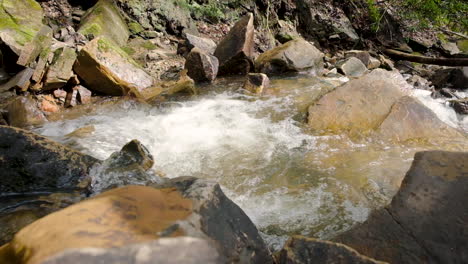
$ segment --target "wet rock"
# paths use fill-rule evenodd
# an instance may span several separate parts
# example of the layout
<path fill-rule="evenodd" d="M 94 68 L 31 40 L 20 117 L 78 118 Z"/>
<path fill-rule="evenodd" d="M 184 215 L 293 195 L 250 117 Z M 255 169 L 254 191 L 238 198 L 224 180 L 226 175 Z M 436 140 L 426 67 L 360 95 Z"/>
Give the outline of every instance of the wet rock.
<path fill-rule="evenodd" d="M 195 81 L 192 79 L 187 75 L 188 71 L 184 70 L 179 73 L 179 79 L 176 81 L 169 81 L 162 84 L 163 94 L 166 95 L 171 95 L 182 92 L 187 92 L 192 94 L 196 94 L 197 92 L 196 88 L 195 87 Z"/>
<path fill-rule="evenodd" d="M 118 46 L 125 46 L 130 34 L 126 24 L 123 18 L 120 14 L 119 11 L 112 1 L 108 0 L 99 0 L 94 7 L 87 11 L 87 13 L 83 16 L 78 32 L 85 36 L 90 35 L 94 37 L 104 37 L 115 42 Z"/>
<path fill-rule="evenodd" d="M 453 100 L 449 101 L 450 104 L 458 114 L 467 115 L 468 115 L 468 98 L 464 98 L 464 99 Z"/>
<path fill-rule="evenodd" d="M 128 186 L 111 190 L 40 219 L 18 232 L 10 244 L 0 249 L 0 260 L 17 261 L 25 263 L 40 262 L 69 248 L 105 248 L 120 247 L 138 243 L 148 242 L 160 238 L 169 237 L 192 236 L 210 240 L 225 263 L 237 262 L 242 263 L 272 263 L 272 259 L 256 228 L 242 210 L 225 196 L 218 184 L 209 181 L 188 177 L 169 180 L 166 184 L 153 187 L 145 186 Z M 21 248 L 32 254 L 22 254 L 16 248 Z"/>
<path fill-rule="evenodd" d="M 210 39 L 197 36 L 187 33 L 185 33 L 185 37 L 183 41 L 182 41 L 178 44 L 177 53 L 185 57 L 193 48 L 197 48 L 207 54 L 212 55 L 213 55 L 215 51 L 217 46 L 215 42 L 214 41 Z"/>
<path fill-rule="evenodd" d="M 0 165 L 2 169 L 0 172 L 0 193 L 5 192 L 22 192 L 60 189 L 81 189 L 85 188 L 90 168 L 98 162 L 96 159 L 73 150 L 46 138 L 25 130 L 4 126 L 0 126 Z"/>
<path fill-rule="evenodd" d="M 393 104 L 403 96 L 410 87 L 398 72 L 390 72 L 380 69 L 376 69 L 370 73 L 359 78 L 353 80 L 325 95 L 313 105 L 309 107 L 309 114 L 308 121 L 311 128 L 317 131 L 337 133 L 347 132 L 351 135 L 367 134 L 378 128 L 390 111 Z"/>
<path fill-rule="evenodd" d="M 24 66 L 29 66 L 31 62 L 35 61 L 37 57 L 38 57 L 42 50 L 49 47 L 52 41 L 52 33 L 53 33 L 51 28 L 44 25 L 31 41 L 25 44 L 21 51 L 21 53 L 16 64 Z"/>
<path fill-rule="evenodd" d="M 270 82 L 268 77 L 266 74 L 260 73 L 252 73 L 248 74 L 245 82 L 243 88 L 251 93 L 258 94 L 262 94 L 268 87 Z"/>
<path fill-rule="evenodd" d="M 73 75 L 73 66 L 76 60 L 77 55 L 74 49 L 65 47 L 54 52 L 54 56 L 53 63 L 49 67 L 46 74 L 44 83 L 43 90 L 50 90 L 60 88 L 64 86 Z"/>
<path fill-rule="evenodd" d="M 27 91 L 31 83 L 30 80 L 34 72 L 34 70 L 30 68 L 26 68 L 20 72 L 13 77 L 6 83 L 0 86 L 0 91 L 7 91 L 11 89 L 18 89 L 22 91 Z"/>
<path fill-rule="evenodd" d="M 74 70 L 90 89 L 102 93 L 110 95 L 121 95 L 132 94 L 139 98 L 145 99 L 152 96 L 154 79 L 147 73 L 132 59 L 122 50 L 111 42 L 102 38 L 96 38 L 83 47 L 77 58 L 77 60 L 74 66 Z"/>
<path fill-rule="evenodd" d="M 462 68 L 447 68 L 436 70 L 431 76 L 430 80 L 435 87 L 439 89 L 446 87 L 451 87 L 457 89 L 464 89 L 468 88 L 468 67 L 464 67 Z"/>
<path fill-rule="evenodd" d="M 78 104 L 77 97 L 77 93 L 78 95 L 77 89 L 74 88 L 67 92 L 67 94 L 65 100 L 64 106 L 67 107 L 73 107 L 77 105 Z"/>
<path fill-rule="evenodd" d="M 366 73 L 367 69 L 365 65 L 363 64 L 361 60 L 355 57 L 351 57 L 345 61 L 339 66 L 341 71 L 347 76 L 350 77 L 359 77 Z"/>
<path fill-rule="evenodd" d="M 317 74 L 321 72 L 324 68 L 323 60 L 324 54 L 308 42 L 302 39 L 295 39 L 262 54 L 255 60 L 255 67 L 256 71 L 270 75 L 275 75 L 290 72 L 310 71 Z"/>
<path fill-rule="evenodd" d="M 294 236 L 287 241 L 283 249 L 279 252 L 278 263 L 281 264 L 301 264 L 312 263 L 323 264 L 327 263 L 344 264 L 352 263 L 369 264 L 374 264 L 378 263 L 383 264 L 386 262 L 380 262 L 360 254 L 353 249 L 345 245 L 328 241 L 324 241 L 300 236 Z"/>
<path fill-rule="evenodd" d="M 391 140 L 404 142 L 409 140 L 414 141 L 435 143 L 437 141 L 443 139 L 454 141 L 458 139 L 462 141 L 466 139 L 461 132 L 449 126 L 439 119 L 434 112 L 425 106 L 416 99 L 409 96 L 404 96 L 397 101 L 392 107 L 390 112 L 378 129 L 377 132 L 382 138 Z"/>
<path fill-rule="evenodd" d="M 225 37 L 221 40 L 216 49 L 214 55 L 219 59 L 219 75 L 232 74 L 246 74 L 252 69 L 254 52 L 254 21 L 253 14 L 249 13 L 237 22 Z"/>
<path fill-rule="evenodd" d="M 148 149 L 137 140 L 133 140 L 128 143 L 118 152 L 113 153 L 109 159 L 112 160 L 114 167 L 127 167 L 135 164 L 136 165 L 141 166 L 144 170 L 148 170 L 153 166 L 154 162 L 153 156 L 150 153 Z"/>
<path fill-rule="evenodd" d="M 45 264 L 65 264 L 69 263 L 82 264 L 98 264 L 102 263 L 111 264 L 129 263 L 140 264 L 151 264 L 155 263 L 176 264 L 180 263 L 189 264 L 197 264 L 201 263 L 208 264 L 213 264 L 222 263 L 219 255 L 216 249 L 209 241 L 200 238 L 186 237 L 179 237 L 175 238 L 162 238 L 154 241 L 112 249 L 86 248 L 88 249 L 68 250 L 42 263 Z"/>
<path fill-rule="evenodd" d="M 22 97 L 17 97 L 14 101 L 9 104 L 7 108 L 8 112 L 8 121 L 11 126 L 20 127 L 22 128 L 32 126 L 39 125 L 47 121 L 46 117 L 44 115 L 40 110 L 37 105 L 37 101 L 31 98 L 33 97 L 26 97 L 20 96 Z"/>
<path fill-rule="evenodd" d="M 468 230 L 468 219 L 466 215 L 468 208 L 465 198 L 468 190 L 468 153 L 461 153 L 437 151 L 417 152 L 411 168 L 407 173 L 399 191 L 393 199 L 390 205 L 371 214 L 367 221 L 338 236 L 334 240 L 352 247 L 361 253 L 374 258 L 392 263 L 463 263 L 468 262 L 466 234 Z"/>
<path fill-rule="evenodd" d="M 41 7 L 35 0 L 3 0 L 0 6 L 0 40 L 8 46 L 16 55 L 20 55 L 24 45 L 32 40 L 38 31 L 41 29 L 42 25 L 43 12 Z"/>
<path fill-rule="evenodd" d="M 214 56 L 208 54 L 198 48 L 193 48 L 188 55 L 186 59 L 185 68 L 187 71 L 187 75 L 191 77 L 194 81 L 199 82 L 211 82 L 215 79 L 218 72 L 218 68 L 219 64 L 218 59 Z"/>

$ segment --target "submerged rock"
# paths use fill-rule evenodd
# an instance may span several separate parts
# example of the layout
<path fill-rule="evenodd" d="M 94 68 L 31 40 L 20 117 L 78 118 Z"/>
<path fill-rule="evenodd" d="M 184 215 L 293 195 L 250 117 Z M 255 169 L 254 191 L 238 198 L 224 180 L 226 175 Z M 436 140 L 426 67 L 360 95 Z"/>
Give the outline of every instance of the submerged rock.
<path fill-rule="evenodd" d="M 382 264 L 387 263 L 374 260 L 359 253 L 353 249 L 345 245 L 328 241 L 324 241 L 300 236 L 294 236 L 287 241 L 283 249 L 279 252 L 278 263 L 281 264 L 306 264 L 311 263 L 324 264 L 328 263 L 341 264 L 359 263 L 360 264 L 375 264 L 379 263 Z"/>
<path fill-rule="evenodd" d="M 334 240 L 352 247 L 365 255 L 392 263 L 466 263 L 468 260 L 466 235 L 468 231 L 468 224 L 466 196 L 468 192 L 468 153 L 461 153 L 437 151 L 417 152 L 412 165 L 404 179 L 401 188 L 392 201 L 390 205 L 371 214 L 367 221 L 338 236 Z"/>
<path fill-rule="evenodd" d="M 216 57 L 208 54 L 198 48 L 193 48 L 188 55 L 186 59 L 185 65 L 185 69 L 187 69 L 187 75 L 197 82 L 211 82 L 217 77 L 219 63 Z"/>
<path fill-rule="evenodd" d="M 310 71 L 319 74 L 324 68 L 323 60 L 324 54 L 308 42 L 302 39 L 295 39 L 277 47 L 260 55 L 255 62 L 255 69 L 256 71 L 270 75 L 275 75 L 290 72 Z"/>
<path fill-rule="evenodd" d="M 37 101 L 33 99 L 29 96 L 25 97 L 24 96 L 20 96 L 10 103 L 7 108 L 8 112 L 8 121 L 11 126 L 19 127 L 21 128 L 38 125 L 42 124 L 47 121 L 46 117 L 40 110 L 38 106 Z"/>
<path fill-rule="evenodd" d="M 148 242 L 159 238 L 184 236 L 189 235 L 210 240 L 225 263 L 237 262 L 242 263 L 272 263 L 272 259 L 256 228 L 242 210 L 225 196 L 218 184 L 204 180 L 187 177 L 170 180 L 166 184 L 153 187 L 143 186 L 128 186 L 111 190 L 47 216 L 27 226 L 17 233 L 11 243 L 0 249 L 0 261 L 17 261 L 23 263 L 38 263 L 69 248 L 108 248 L 125 246 L 137 243 Z M 191 252 L 186 249 L 181 252 Z"/>
<path fill-rule="evenodd" d="M 237 22 L 216 48 L 214 55 L 219 59 L 219 75 L 232 74 L 246 74 L 252 69 L 254 52 L 254 19 L 253 14 L 249 13 Z"/>
<path fill-rule="evenodd" d="M 257 94 L 261 94 L 265 91 L 264 90 L 268 88 L 270 82 L 268 77 L 266 74 L 260 73 L 251 73 L 249 74 L 248 74 L 245 82 L 243 88 L 251 93 Z"/>

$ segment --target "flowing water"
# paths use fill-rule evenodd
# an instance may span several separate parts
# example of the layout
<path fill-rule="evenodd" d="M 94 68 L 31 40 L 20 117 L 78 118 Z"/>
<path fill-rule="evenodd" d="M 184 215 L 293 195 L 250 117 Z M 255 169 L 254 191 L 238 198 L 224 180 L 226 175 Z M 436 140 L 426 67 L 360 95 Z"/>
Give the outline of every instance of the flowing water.
<path fill-rule="evenodd" d="M 311 97 L 315 97 L 347 80 L 344 79 L 319 79 L 311 77 L 300 77 L 272 81 L 271 95 L 258 98 L 244 95 L 237 90 L 242 84 L 233 80 L 202 88 L 203 92 L 199 96 L 161 103 L 154 106 L 144 105 L 128 101 L 100 108 L 94 112 L 75 119 L 49 123 L 36 131 L 99 158 L 104 159 L 132 139 L 138 139 L 149 148 L 155 159 L 154 169 L 170 178 L 187 175 L 214 180 L 220 183 L 225 193 L 245 211 L 262 232 L 267 242 L 274 248 L 278 248 L 291 233 L 326 238 L 350 228 L 355 223 L 364 221 L 372 209 L 382 207 L 390 201 L 411 163 L 415 151 L 432 147 L 389 145 L 369 139 L 357 141 L 342 135 L 319 136 L 308 132 L 302 121 L 305 110 Z M 460 126 L 459 117 L 441 104 L 427 97 L 422 91 L 416 95 L 423 98 L 426 104 L 436 104 L 437 113 L 453 126 Z M 84 126 L 86 133 L 70 133 Z"/>

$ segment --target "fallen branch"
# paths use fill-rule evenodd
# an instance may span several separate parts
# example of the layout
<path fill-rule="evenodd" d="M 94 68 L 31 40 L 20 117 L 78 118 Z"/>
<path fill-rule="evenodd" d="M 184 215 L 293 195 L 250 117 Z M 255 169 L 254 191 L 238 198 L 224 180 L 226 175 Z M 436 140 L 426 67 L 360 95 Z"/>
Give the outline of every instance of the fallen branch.
<path fill-rule="evenodd" d="M 427 64 L 431 64 L 443 66 L 468 66 L 468 58 L 435 58 L 417 55 L 410 54 L 395 50 L 391 49 L 385 49 L 384 52 L 386 54 L 393 59 L 407 60 L 407 61 L 420 63 Z"/>
<path fill-rule="evenodd" d="M 466 39 L 468 39 L 468 36 L 458 32 L 450 31 L 452 30 L 443 29 L 444 32 L 448 34 L 452 34 L 463 38 Z"/>

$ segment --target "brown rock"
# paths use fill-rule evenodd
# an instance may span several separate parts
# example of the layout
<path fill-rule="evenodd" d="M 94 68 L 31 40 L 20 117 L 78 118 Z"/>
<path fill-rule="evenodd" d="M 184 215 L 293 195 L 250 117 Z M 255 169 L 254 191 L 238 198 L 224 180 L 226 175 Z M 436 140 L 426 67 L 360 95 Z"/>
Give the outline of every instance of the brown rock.
<path fill-rule="evenodd" d="M 78 104 L 77 99 L 77 93 L 78 93 L 77 89 L 74 88 L 67 92 L 67 95 L 65 99 L 65 103 L 64 106 L 67 107 L 73 107 L 77 105 Z"/>
<path fill-rule="evenodd" d="M 6 83 L 0 86 L 0 91 L 6 91 L 11 89 L 16 88 L 20 89 L 21 91 L 25 91 L 29 88 L 30 84 L 31 84 L 30 79 L 34 72 L 34 70 L 30 68 L 26 68 L 20 72 L 13 77 Z"/>
<path fill-rule="evenodd" d="M 52 97 L 53 96 L 48 95 L 46 96 L 44 96 L 42 101 L 41 102 L 41 110 L 45 112 L 51 113 L 58 112 L 60 108 L 57 105 Z"/>
<path fill-rule="evenodd" d="M 194 81 L 199 82 L 212 82 L 216 77 L 218 70 L 219 63 L 217 58 L 204 52 L 198 48 L 193 48 L 188 55 L 186 59 L 185 65 L 185 69 L 187 69 L 187 75 L 191 77 Z"/>
<path fill-rule="evenodd" d="M 53 62 L 49 67 L 47 73 L 45 77 L 44 85 L 43 89 L 46 90 L 56 89 L 64 86 L 73 75 L 73 65 L 77 57 L 75 50 L 70 48 L 64 47 L 64 48 L 57 50 L 54 57 Z"/>
<path fill-rule="evenodd" d="M 25 127 L 39 125 L 47 121 L 46 117 L 44 115 L 37 106 L 37 102 L 31 97 L 25 97 L 21 96 L 16 99 L 8 105 L 7 110 L 8 108 L 8 121 L 11 126 L 21 127 Z"/>
<path fill-rule="evenodd" d="M 65 103 L 66 98 L 67 94 L 67 92 L 61 89 L 58 89 L 53 92 L 55 98 L 57 98 L 60 102 Z"/>
<path fill-rule="evenodd" d="M 253 68 L 254 44 L 254 21 L 253 14 L 250 13 L 236 23 L 230 31 L 218 45 L 214 54 L 219 59 L 219 75 L 232 74 L 246 74 Z"/>
<path fill-rule="evenodd" d="M 266 74 L 260 73 L 249 73 L 243 87 L 243 89 L 255 94 L 261 94 L 265 91 L 264 90 L 268 88 L 270 82 L 268 77 Z"/>

